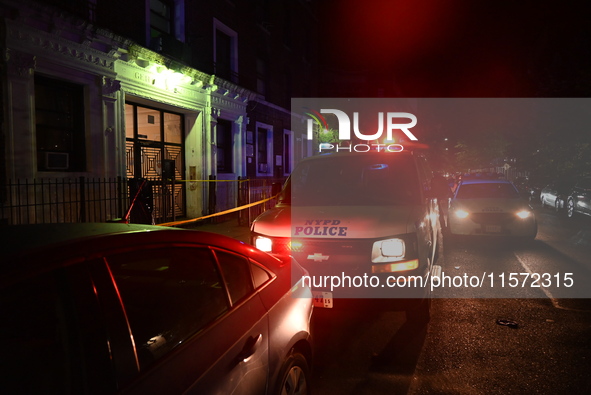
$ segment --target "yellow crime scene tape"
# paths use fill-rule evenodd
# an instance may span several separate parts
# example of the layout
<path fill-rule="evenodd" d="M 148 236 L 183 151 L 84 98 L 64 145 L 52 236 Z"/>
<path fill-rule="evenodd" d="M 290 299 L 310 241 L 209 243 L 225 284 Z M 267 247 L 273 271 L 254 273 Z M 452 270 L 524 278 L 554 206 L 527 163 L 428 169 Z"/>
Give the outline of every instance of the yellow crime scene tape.
<path fill-rule="evenodd" d="M 275 196 L 252 203 L 227 210 L 209 215 L 187 220 L 171 222 L 158 224 L 156 225 L 163 226 L 174 226 L 191 223 L 210 218 L 227 214 L 258 205 L 273 199 L 279 195 L 275 195 Z"/>
<path fill-rule="evenodd" d="M 175 180 L 175 182 L 240 182 L 251 181 L 248 179 L 245 179 L 241 180 Z"/>

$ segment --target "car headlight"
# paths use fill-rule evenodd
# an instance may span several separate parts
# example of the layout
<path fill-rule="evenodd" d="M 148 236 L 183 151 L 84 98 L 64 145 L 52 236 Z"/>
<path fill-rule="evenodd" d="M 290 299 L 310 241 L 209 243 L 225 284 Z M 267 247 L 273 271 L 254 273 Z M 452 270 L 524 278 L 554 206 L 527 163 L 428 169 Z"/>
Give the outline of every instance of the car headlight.
<path fill-rule="evenodd" d="M 406 251 L 406 248 L 404 240 L 397 238 L 391 238 L 393 239 L 380 240 L 373 243 L 372 250 L 372 263 L 382 263 L 399 261 L 404 259 Z"/>
<path fill-rule="evenodd" d="M 381 255 L 388 257 L 395 257 L 402 258 L 405 253 L 405 245 L 403 240 L 399 239 L 388 239 L 390 240 L 385 240 L 380 243 L 381 251 Z"/>
<path fill-rule="evenodd" d="M 525 219 L 531 216 L 531 212 L 528 210 L 522 210 L 516 213 L 516 214 L 519 218 L 524 219 Z"/>
<path fill-rule="evenodd" d="M 419 262 L 417 254 L 416 238 L 409 235 L 401 237 L 395 237 L 383 240 L 375 241 L 372 248 L 372 273 L 388 273 L 413 270 L 419 268 Z"/>
<path fill-rule="evenodd" d="M 457 217 L 461 219 L 467 218 L 469 215 L 470 214 L 466 211 L 462 209 L 458 209 L 454 212 Z"/>
<path fill-rule="evenodd" d="M 254 241 L 254 244 L 256 248 L 262 251 L 267 252 L 272 252 L 273 246 L 273 242 L 271 238 L 261 236 L 257 236 Z"/>

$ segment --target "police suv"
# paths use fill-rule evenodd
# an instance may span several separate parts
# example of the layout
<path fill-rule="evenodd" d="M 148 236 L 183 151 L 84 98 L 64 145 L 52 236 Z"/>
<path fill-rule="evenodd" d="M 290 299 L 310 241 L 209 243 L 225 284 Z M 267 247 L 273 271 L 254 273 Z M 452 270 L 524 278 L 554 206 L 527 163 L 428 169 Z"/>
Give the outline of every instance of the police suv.
<path fill-rule="evenodd" d="M 406 310 L 408 319 L 414 314 L 417 319 L 428 320 L 430 303 L 430 278 L 440 268 L 435 265 L 439 227 L 437 202 L 431 191 L 432 174 L 425 159 L 421 154 L 409 151 L 387 152 L 334 153 L 306 158 L 297 165 L 280 192 L 278 204 L 255 219 L 251 227 L 251 243 L 261 250 L 276 254 L 289 254 L 310 272 L 310 277 L 306 279 L 314 290 L 315 305 L 328 308 L 338 307 L 341 298 L 370 298 L 375 302 L 380 299 L 396 309 Z"/>

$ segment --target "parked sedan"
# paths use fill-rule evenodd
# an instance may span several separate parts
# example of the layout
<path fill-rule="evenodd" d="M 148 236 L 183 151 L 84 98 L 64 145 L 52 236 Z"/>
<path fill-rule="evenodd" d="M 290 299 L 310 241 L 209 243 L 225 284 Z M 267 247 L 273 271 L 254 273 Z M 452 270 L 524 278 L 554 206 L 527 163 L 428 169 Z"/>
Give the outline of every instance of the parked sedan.
<path fill-rule="evenodd" d="M 307 393 L 311 358 L 310 320 L 312 311 L 311 291 L 299 281 L 306 272 L 290 258 L 276 258 L 236 240 L 212 233 L 144 225 L 110 224 L 57 224 L 0 227 L 1 252 L 0 304 L 2 351 L 0 378 L 0 393 L 55 394 L 127 393 L 132 394 L 222 393 L 244 394 Z"/>
<path fill-rule="evenodd" d="M 553 208 L 557 211 L 560 211 L 566 208 L 566 204 L 569 193 L 572 189 L 573 184 L 567 181 L 560 180 L 562 181 L 556 181 L 548 184 L 541 190 L 540 195 L 540 200 L 542 207 L 549 207 Z"/>
<path fill-rule="evenodd" d="M 578 181 L 572 189 L 567 199 L 567 204 L 566 208 L 568 217 L 573 217 L 576 213 L 582 214 L 591 215 L 591 176 Z"/>
<path fill-rule="evenodd" d="M 479 179 L 462 181 L 458 187 L 450 203 L 449 218 L 449 235 L 509 236 L 514 237 L 535 238 L 537 231 L 537 222 L 533 211 L 526 200 L 520 195 L 516 187 L 510 182 L 506 180 L 483 180 Z"/>

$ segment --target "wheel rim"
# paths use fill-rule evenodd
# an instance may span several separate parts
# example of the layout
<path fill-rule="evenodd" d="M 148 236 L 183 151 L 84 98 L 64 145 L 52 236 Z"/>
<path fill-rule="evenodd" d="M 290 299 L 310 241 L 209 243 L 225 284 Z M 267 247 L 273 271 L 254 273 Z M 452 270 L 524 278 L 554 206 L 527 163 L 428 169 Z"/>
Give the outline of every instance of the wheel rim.
<path fill-rule="evenodd" d="M 574 211 L 574 204 L 572 200 L 569 200 L 567 205 L 568 215 L 570 218 L 573 215 Z"/>
<path fill-rule="evenodd" d="M 292 366 L 287 374 L 283 384 L 281 394 L 284 395 L 303 395 L 307 394 L 307 386 L 306 377 L 304 371 L 298 366 Z"/>

